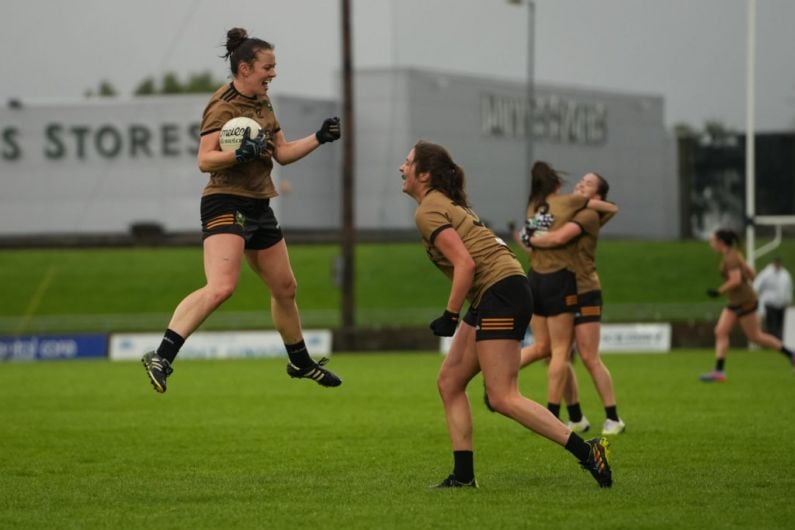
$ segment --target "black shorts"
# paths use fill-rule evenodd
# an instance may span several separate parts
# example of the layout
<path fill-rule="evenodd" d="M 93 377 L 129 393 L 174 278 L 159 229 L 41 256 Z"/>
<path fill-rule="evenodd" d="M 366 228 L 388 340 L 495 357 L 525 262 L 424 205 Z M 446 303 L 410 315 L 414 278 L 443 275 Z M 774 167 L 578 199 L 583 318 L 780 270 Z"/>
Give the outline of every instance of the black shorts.
<path fill-rule="evenodd" d="M 600 322 L 601 318 L 603 302 L 601 290 L 594 290 L 578 294 L 578 306 L 574 321 L 574 325 L 590 322 Z"/>
<path fill-rule="evenodd" d="M 477 307 L 470 307 L 464 317 L 464 322 L 476 328 L 476 341 L 511 339 L 520 341 L 524 338 L 526 330 L 532 316 L 533 301 L 531 291 L 527 279 L 523 276 L 510 276 L 499 281 L 486 290 Z"/>
<path fill-rule="evenodd" d="M 753 303 L 740 304 L 732 305 L 727 305 L 726 308 L 731 311 L 735 313 L 738 317 L 742 317 L 752 313 L 756 312 L 758 308 L 758 301 L 754 301 Z"/>
<path fill-rule="evenodd" d="M 551 273 L 537 273 L 531 270 L 527 273 L 533 295 L 534 307 L 534 314 L 545 317 L 555 316 L 564 313 L 576 313 L 578 305 L 576 286 L 576 279 L 574 273 L 566 269 L 562 269 Z"/>
<path fill-rule="evenodd" d="M 269 248 L 283 239 L 283 235 L 273 212 L 269 204 L 269 199 L 258 199 L 228 194 L 215 194 L 202 197 L 201 208 L 202 235 L 204 239 L 216 234 L 228 233 L 240 235 L 245 241 L 245 249 L 258 250 Z"/>

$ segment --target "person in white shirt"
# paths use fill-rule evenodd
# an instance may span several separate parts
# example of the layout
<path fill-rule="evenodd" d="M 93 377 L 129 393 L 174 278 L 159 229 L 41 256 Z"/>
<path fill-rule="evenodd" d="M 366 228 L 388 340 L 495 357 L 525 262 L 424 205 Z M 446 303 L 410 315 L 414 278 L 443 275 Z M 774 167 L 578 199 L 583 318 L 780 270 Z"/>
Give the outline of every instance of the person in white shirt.
<path fill-rule="evenodd" d="M 759 313 L 764 322 L 764 327 L 766 331 L 781 340 L 783 335 L 783 323 L 785 310 L 792 302 L 793 286 L 791 274 L 783 267 L 781 258 L 776 256 L 770 264 L 765 267 L 753 281 L 753 286 L 759 298 Z"/>

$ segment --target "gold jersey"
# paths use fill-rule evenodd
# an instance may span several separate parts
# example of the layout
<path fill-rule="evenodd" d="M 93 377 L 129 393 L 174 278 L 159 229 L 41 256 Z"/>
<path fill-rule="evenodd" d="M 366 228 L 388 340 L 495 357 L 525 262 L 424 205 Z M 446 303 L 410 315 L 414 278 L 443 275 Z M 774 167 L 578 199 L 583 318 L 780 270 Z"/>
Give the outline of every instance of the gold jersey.
<path fill-rule="evenodd" d="M 571 269 L 575 274 L 577 285 L 577 293 L 582 294 L 590 291 L 601 290 L 601 286 L 595 263 L 597 242 L 600 229 L 602 223 L 599 213 L 594 210 L 586 208 L 576 213 L 571 220 L 579 225 L 582 231 L 580 235 L 575 239 L 576 243 L 572 248 L 571 257 Z"/>
<path fill-rule="evenodd" d="M 723 258 L 720 264 L 720 273 L 724 280 L 728 280 L 729 272 L 735 269 L 739 269 L 741 274 L 741 283 L 727 292 L 729 305 L 749 305 L 754 303 L 758 300 L 755 292 L 754 292 L 748 272 L 748 268 L 740 252 L 732 248 Z"/>
<path fill-rule="evenodd" d="M 560 228 L 580 211 L 586 208 L 589 199 L 573 194 L 555 194 L 547 197 L 546 201 L 537 209 L 533 209 L 532 205 L 528 206 L 527 215 L 528 219 L 532 219 L 539 232 L 546 231 L 552 231 Z M 531 254 L 531 264 L 533 271 L 544 274 L 554 272 L 566 268 L 572 270 L 572 255 L 577 242 L 573 240 L 562 246 L 551 248 L 534 248 Z"/>
<path fill-rule="evenodd" d="M 506 243 L 485 226 L 471 209 L 455 204 L 445 194 L 432 189 L 423 198 L 415 213 L 415 220 L 428 256 L 435 266 L 441 270 L 449 279 L 453 278 L 453 265 L 434 245 L 435 238 L 443 229 L 451 228 L 455 230 L 475 263 L 475 271 L 472 285 L 466 296 L 471 305 L 477 307 L 485 291 L 500 280 L 515 275 L 525 275 L 522 267 Z"/>
<path fill-rule="evenodd" d="M 272 138 L 280 129 L 280 125 L 275 115 L 269 99 L 259 100 L 255 97 L 248 97 L 238 92 L 231 83 L 218 89 L 212 96 L 204 111 L 201 126 L 201 136 L 220 131 L 226 122 L 235 117 L 247 117 L 256 121 L 264 130 L 267 137 Z M 215 194 L 230 194 L 261 199 L 278 196 L 271 178 L 273 162 L 269 155 L 256 160 L 235 165 L 211 173 L 209 182 L 202 193 L 203 196 Z"/>

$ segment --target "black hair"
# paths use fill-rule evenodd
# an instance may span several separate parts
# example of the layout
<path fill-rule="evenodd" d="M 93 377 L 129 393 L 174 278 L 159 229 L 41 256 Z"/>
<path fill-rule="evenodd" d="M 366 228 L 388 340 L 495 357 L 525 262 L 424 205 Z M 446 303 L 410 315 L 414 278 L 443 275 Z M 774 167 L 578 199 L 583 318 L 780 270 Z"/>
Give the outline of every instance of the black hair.
<path fill-rule="evenodd" d="M 242 28 L 232 28 L 227 33 L 227 40 L 225 45 L 227 52 L 222 58 L 229 59 L 231 71 L 233 75 L 237 75 L 240 63 L 253 64 L 256 59 L 257 54 L 262 50 L 273 50 L 274 46 L 269 42 L 256 38 L 249 38 L 246 30 Z"/>
<path fill-rule="evenodd" d="M 601 196 L 601 200 L 607 200 L 607 196 L 610 188 L 609 184 L 603 176 L 595 172 L 590 172 L 595 176 L 596 176 L 598 180 L 598 184 L 596 193 Z"/>
<path fill-rule="evenodd" d="M 417 174 L 428 172 L 430 176 L 430 189 L 434 189 L 439 191 L 449 198 L 456 204 L 467 208 L 470 206 L 465 191 L 465 175 L 463 169 L 455 163 L 447 150 L 444 146 L 421 140 L 414 145 L 414 160 L 415 170 Z"/>
<path fill-rule="evenodd" d="M 531 191 L 528 200 L 528 206 L 532 206 L 535 211 L 539 206 L 545 202 L 546 198 L 561 187 L 563 180 L 558 172 L 551 167 L 548 163 L 541 161 L 536 161 L 531 170 Z"/>
<path fill-rule="evenodd" d="M 739 245 L 739 238 L 738 234 L 734 231 L 730 229 L 717 229 L 714 233 L 715 237 L 726 245 L 730 247 L 737 246 Z"/>

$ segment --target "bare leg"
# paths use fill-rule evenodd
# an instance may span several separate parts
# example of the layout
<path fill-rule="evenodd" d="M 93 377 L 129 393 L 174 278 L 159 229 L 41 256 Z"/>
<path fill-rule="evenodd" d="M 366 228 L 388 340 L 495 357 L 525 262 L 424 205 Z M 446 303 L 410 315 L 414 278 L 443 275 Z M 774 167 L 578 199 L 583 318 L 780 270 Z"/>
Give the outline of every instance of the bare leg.
<path fill-rule="evenodd" d="M 579 403 L 579 397 L 578 384 L 575 372 L 571 363 L 568 364 L 567 376 L 565 380 L 562 397 L 565 403 L 571 405 Z"/>
<path fill-rule="evenodd" d="M 525 427 L 565 447 L 572 431 L 543 406 L 522 396 L 519 392 L 517 384 L 519 365 L 520 351 L 518 342 L 514 340 L 490 340 L 476 342 L 477 353 L 491 403 L 495 411 L 516 421 Z"/>
<path fill-rule="evenodd" d="M 533 344 L 521 349 L 521 354 L 520 369 L 540 359 L 549 357 L 551 351 L 547 326 L 546 317 L 534 315 L 530 323 L 533 337 Z"/>
<path fill-rule="evenodd" d="M 717 360 L 725 359 L 728 352 L 730 342 L 729 337 L 731 330 L 737 321 L 737 317 L 734 312 L 726 308 L 724 308 L 721 313 L 717 324 L 714 330 L 715 338 L 715 355 Z"/>
<path fill-rule="evenodd" d="M 444 406 L 446 420 L 453 451 L 472 451 L 473 446 L 472 437 L 472 421 L 470 404 L 466 392 L 466 388 L 469 382 L 480 370 L 475 347 L 475 328 L 462 321 L 454 336 L 450 350 L 440 370 L 437 380 L 437 387 Z"/>
<path fill-rule="evenodd" d="M 546 319 L 549 331 L 552 355 L 548 371 L 548 391 L 547 395 L 549 403 L 560 404 L 562 400 L 563 390 L 568 373 L 569 354 L 573 336 L 573 323 L 574 315 L 570 313 L 563 313 Z"/>
<path fill-rule="evenodd" d="M 783 345 L 782 341 L 770 334 L 761 331 L 760 325 L 758 320 L 755 316 L 755 314 L 749 314 L 739 318 L 741 327 L 747 339 L 752 342 L 757 344 L 777 351 L 781 349 Z"/>
<path fill-rule="evenodd" d="M 605 407 L 615 406 L 616 402 L 611 374 L 601 359 L 598 349 L 600 333 L 600 322 L 588 322 L 575 326 L 575 332 L 577 347 L 584 365 L 592 377 L 595 387 Z"/>
<path fill-rule="evenodd" d="M 244 240 L 239 235 L 229 234 L 216 234 L 204 240 L 204 268 L 207 282 L 205 286 L 191 293 L 180 302 L 175 310 L 168 327 L 185 339 L 197 329 L 206 318 L 226 300 L 232 295 L 238 282 L 244 244 Z"/>
<path fill-rule="evenodd" d="M 296 344 L 303 339 L 300 317 L 296 301 L 297 282 L 292 271 L 285 242 L 283 240 L 267 249 L 246 251 L 246 256 L 250 266 L 269 288 L 271 293 L 271 310 L 274 323 L 285 344 Z"/>

